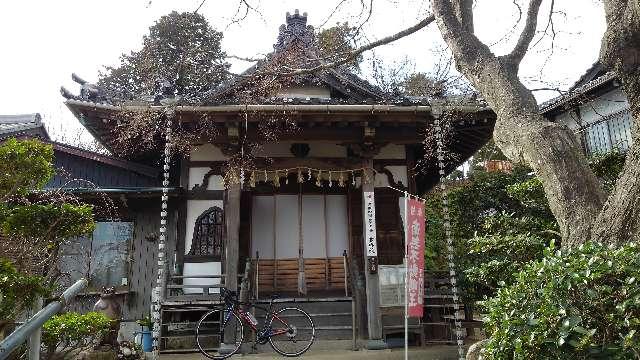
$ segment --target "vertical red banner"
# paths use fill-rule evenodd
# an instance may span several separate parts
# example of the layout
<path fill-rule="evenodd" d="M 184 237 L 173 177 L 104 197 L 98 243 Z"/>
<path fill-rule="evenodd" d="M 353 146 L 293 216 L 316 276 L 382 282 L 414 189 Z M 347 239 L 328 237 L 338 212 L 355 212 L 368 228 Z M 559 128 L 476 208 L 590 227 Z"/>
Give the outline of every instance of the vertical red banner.
<path fill-rule="evenodd" d="M 409 317 L 423 317 L 424 289 L 424 268 L 425 224 L 424 203 L 417 200 L 409 199 L 407 205 L 407 220 L 405 232 L 407 235 L 407 255 L 408 259 L 407 270 L 408 313 Z"/>

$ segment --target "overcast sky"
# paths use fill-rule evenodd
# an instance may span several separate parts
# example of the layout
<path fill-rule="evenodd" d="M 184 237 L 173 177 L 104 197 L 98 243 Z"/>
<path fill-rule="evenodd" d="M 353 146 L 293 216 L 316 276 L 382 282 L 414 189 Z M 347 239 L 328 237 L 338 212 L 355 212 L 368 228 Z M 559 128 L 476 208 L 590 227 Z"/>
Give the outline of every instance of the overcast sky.
<path fill-rule="evenodd" d="M 63 133 L 72 138 L 83 129 L 64 105 L 58 87 L 63 86 L 77 93 L 80 87 L 71 81 L 72 71 L 93 83 L 104 65 L 117 65 L 120 54 L 138 49 L 148 29 L 159 17 L 172 11 L 194 11 L 202 0 L 21 0 L 1 3 L 0 8 L 0 37 L 1 41 L 0 70 L 0 114 L 41 113 L 52 135 L 59 137 Z M 556 0 L 560 13 L 555 16 L 556 42 L 552 55 L 549 50 L 549 39 L 543 41 L 524 58 L 520 74 L 533 89 L 551 84 L 567 88 L 596 60 L 605 26 L 602 5 L 596 0 Z M 250 1 L 260 11 L 260 15 L 253 14 L 238 24 L 229 25 L 239 0 L 207 0 L 200 11 L 216 29 L 224 32 L 223 48 L 229 55 L 250 56 L 271 51 L 280 25 L 285 21 L 285 13 L 298 9 L 309 14 L 309 23 L 317 27 L 326 20 L 339 0 L 312 1 L 294 0 L 274 0 Z M 516 22 L 519 13 L 511 0 L 479 0 L 475 10 L 477 35 L 497 53 L 505 52 L 515 42 L 515 36 L 502 40 Z M 429 1 L 403 0 L 375 0 L 371 18 L 363 28 L 368 40 L 374 40 L 414 24 L 429 11 Z M 390 64 L 408 57 L 417 71 L 429 72 L 439 56 L 435 53 L 442 45 L 436 25 L 432 24 L 418 33 L 375 51 L 376 55 Z M 360 19 L 360 1 L 348 1 L 326 23 L 328 27 L 339 21 L 348 21 L 354 25 Z M 543 8 L 539 28 L 544 29 L 548 8 Z M 241 72 L 248 64 L 235 62 L 232 70 Z M 535 93 L 541 101 L 555 95 L 551 93 Z M 537 84 L 536 80 L 543 80 L 545 84 Z"/>

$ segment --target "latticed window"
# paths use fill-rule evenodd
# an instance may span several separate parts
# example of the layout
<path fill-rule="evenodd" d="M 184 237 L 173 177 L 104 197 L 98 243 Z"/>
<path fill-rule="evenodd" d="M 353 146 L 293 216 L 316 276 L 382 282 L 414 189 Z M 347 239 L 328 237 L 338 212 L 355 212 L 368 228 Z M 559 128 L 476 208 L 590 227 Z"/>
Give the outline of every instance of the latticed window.
<path fill-rule="evenodd" d="M 220 260 L 221 258 L 224 241 L 224 211 L 218 207 L 212 207 L 205 211 L 196 219 L 190 251 L 187 255 L 194 256 L 204 256 L 212 258 L 212 260 Z"/>

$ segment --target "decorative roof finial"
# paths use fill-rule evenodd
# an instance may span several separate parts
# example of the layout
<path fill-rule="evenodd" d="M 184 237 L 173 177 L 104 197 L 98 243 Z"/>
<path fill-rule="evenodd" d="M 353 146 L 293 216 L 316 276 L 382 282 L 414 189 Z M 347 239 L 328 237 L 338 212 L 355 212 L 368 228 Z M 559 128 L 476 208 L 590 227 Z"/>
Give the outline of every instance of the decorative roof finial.
<path fill-rule="evenodd" d="M 292 42 L 296 40 L 300 41 L 306 47 L 312 46 L 315 41 L 314 27 L 307 25 L 307 13 L 305 12 L 301 15 L 298 9 L 296 9 L 293 15 L 287 11 L 286 16 L 286 23 L 280 26 L 278 39 L 273 48 L 277 51 L 282 51 Z"/>

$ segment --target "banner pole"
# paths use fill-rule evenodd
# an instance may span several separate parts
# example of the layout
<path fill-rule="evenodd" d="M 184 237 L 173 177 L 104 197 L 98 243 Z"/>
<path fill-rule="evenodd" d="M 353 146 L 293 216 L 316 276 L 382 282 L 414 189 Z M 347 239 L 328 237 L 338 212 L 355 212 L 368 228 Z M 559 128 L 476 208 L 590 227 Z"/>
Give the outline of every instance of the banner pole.
<path fill-rule="evenodd" d="M 404 206 L 405 244 L 404 260 L 405 268 L 404 298 L 404 352 L 404 359 L 408 360 L 408 244 L 409 234 L 408 219 L 408 193 L 406 190 L 404 193 Z"/>

